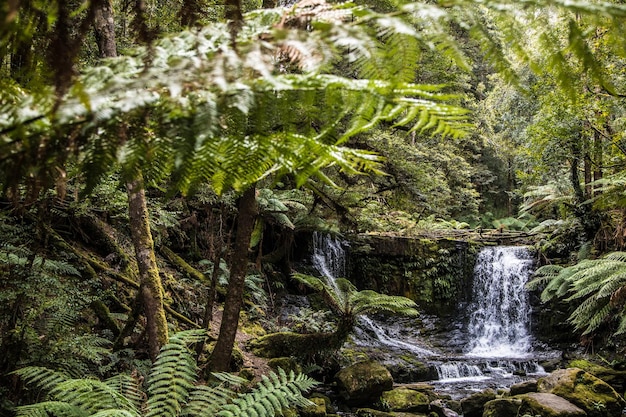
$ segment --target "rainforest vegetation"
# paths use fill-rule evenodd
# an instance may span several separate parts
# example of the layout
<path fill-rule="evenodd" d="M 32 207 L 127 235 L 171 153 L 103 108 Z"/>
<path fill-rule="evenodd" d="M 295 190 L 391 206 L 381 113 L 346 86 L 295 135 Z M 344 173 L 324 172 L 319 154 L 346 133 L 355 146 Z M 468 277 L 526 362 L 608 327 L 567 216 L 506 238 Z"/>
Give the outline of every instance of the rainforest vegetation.
<path fill-rule="evenodd" d="M 3 0 L 0 11 L 0 415 L 258 415 L 272 415 L 285 407 L 310 404 L 301 394 L 317 383 L 305 374 L 261 369 L 246 397 L 238 393 L 248 382 L 242 368 L 241 336 L 251 338 L 283 329 L 273 315 L 281 293 L 318 291 L 334 317 L 314 310 L 291 320 L 292 332 L 327 335 L 302 344 L 311 350 L 338 350 L 351 333 L 357 315 L 373 311 L 417 315 L 414 303 L 400 294 L 382 295 L 341 280 L 338 294 L 300 265 L 312 232 L 439 238 L 480 239 L 496 233 L 524 232 L 544 264 L 530 284 L 546 302 L 556 302 L 576 337 L 610 344 L 620 353 L 626 339 L 626 111 L 626 6 L 620 2 L 541 0 L 448 0 L 444 1 L 360 0 L 349 2 L 310 0 L 286 4 L 270 0 Z"/>

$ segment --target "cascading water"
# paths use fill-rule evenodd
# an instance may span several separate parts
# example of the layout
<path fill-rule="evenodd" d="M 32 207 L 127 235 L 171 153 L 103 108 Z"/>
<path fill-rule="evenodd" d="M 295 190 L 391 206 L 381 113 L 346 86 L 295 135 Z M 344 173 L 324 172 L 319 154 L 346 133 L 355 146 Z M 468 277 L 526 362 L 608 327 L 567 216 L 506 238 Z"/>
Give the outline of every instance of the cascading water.
<path fill-rule="evenodd" d="M 484 249 L 479 253 L 474 271 L 473 298 L 473 309 L 468 326 L 469 346 L 471 346 L 466 356 L 492 358 L 524 358 L 530 356 L 531 340 L 529 332 L 530 314 L 531 310 L 525 285 L 532 271 L 533 260 L 530 251 L 523 247 L 490 247 Z"/>
<path fill-rule="evenodd" d="M 517 375 L 543 374 L 544 370 L 537 362 L 529 359 L 534 355 L 531 348 L 530 321 L 531 307 L 525 285 L 532 273 L 533 259 L 530 251 L 523 247 L 486 247 L 478 255 L 474 269 L 472 297 L 467 335 L 468 339 L 467 348 L 463 356 L 436 366 L 439 376 L 439 382 L 452 391 L 466 389 L 469 382 L 482 386 L 486 385 L 496 387 L 509 385 Z"/>

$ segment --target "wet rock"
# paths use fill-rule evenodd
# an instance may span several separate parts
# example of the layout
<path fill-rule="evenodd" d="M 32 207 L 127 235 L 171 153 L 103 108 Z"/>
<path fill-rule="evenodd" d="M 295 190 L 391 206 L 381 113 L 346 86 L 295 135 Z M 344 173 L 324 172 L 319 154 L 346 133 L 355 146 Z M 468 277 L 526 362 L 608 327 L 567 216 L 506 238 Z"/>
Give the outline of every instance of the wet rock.
<path fill-rule="evenodd" d="M 538 380 L 528 380 L 520 383 L 515 384 L 510 387 L 510 396 L 514 396 L 533 392 L 537 392 L 538 384 Z"/>
<path fill-rule="evenodd" d="M 396 388 L 392 390 L 383 392 L 381 396 L 381 402 L 387 406 L 390 411 L 407 411 L 428 412 L 429 408 L 430 400 L 428 396 L 422 392 L 402 387 L 400 388 Z"/>
<path fill-rule="evenodd" d="M 377 401 L 383 392 L 392 389 L 393 384 L 393 380 L 391 375 L 387 368 L 376 362 L 368 361 L 363 361 L 347 367 L 339 371 L 335 376 L 340 396 L 350 405 L 360 405 L 371 404 Z"/>
<path fill-rule="evenodd" d="M 538 386 L 539 393 L 551 393 L 563 398 L 574 404 L 584 410 L 589 417 L 620 417 L 622 414 L 622 410 L 626 404 L 624 400 L 610 385 L 598 378 L 578 368 L 569 368 L 555 371 L 546 377 L 539 379 Z"/>
<path fill-rule="evenodd" d="M 496 393 L 492 389 L 488 389 L 482 392 L 474 394 L 468 397 L 461 400 L 461 405 L 464 417 L 481 417 L 483 414 L 483 410 L 484 406 L 487 402 L 496 399 Z"/>
<path fill-rule="evenodd" d="M 400 359 L 398 360 L 386 360 L 385 365 L 390 371 L 395 381 L 401 383 L 415 382 L 436 380 L 438 377 L 436 366 L 429 365 L 418 361 L 408 361 Z"/>
<path fill-rule="evenodd" d="M 443 400 L 439 399 L 431 402 L 430 405 L 430 410 L 435 413 L 440 417 L 459 417 L 459 414 L 453 410 L 447 407 L 447 404 Z"/>

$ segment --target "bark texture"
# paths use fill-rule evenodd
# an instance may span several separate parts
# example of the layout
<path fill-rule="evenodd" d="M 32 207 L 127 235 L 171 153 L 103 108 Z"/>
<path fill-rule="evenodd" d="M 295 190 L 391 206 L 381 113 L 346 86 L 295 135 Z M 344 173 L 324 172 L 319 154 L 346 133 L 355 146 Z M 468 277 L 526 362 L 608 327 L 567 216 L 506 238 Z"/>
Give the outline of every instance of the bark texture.
<path fill-rule="evenodd" d="M 168 330 L 163 297 L 164 292 L 156 262 L 153 240 L 151 234 L 142 174 L 138 173 L 133 178 L 127 181 L 126 185 L 128 196 L 131 237 L 135 251 L 140 280 L 140 298 L 146 318 L 146 331 L 148 339 L 148 346 L 151 359 L 155 360 L 161 347 L 168 341 Z"/>
<path fill-rule="evenodd" d="M 210 359 L 210 366 L 212 371 L 220 372 L 228 370 L 238 325 L 240 311 L 243 303 L 244 284 L 247 271 L 249 245 L 257 214 L 256 191 L 255 187 L 249 187 L 239 200 L 237 224 L 234 246 L 234 251 L 231 258 L 231 272 L 218 339 Z"/>
<path fill-rule="evenodd" d="M 110 0 L 96 0 L 94 14 L 94 32 L 96 41 L 98 46 L 100 58 L 113 57 L 117 56 L 116 47 L 115 30 L 113 8 Z"/>

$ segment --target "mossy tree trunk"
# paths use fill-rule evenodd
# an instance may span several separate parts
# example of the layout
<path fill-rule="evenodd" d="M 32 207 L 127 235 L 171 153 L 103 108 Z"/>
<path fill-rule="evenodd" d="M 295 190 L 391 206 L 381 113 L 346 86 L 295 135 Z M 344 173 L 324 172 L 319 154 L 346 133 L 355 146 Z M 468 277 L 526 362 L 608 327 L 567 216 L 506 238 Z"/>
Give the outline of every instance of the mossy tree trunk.
<path fill-rule="evenodd" d="M 244 287 L 248 264 L 248 254 L 251 237 L 257 215 L 256 188 L 252 185 L 240 198 L 238 207 L 237 228 L 235 236 L 234 249 L 231 259 L 230 276 L 224 307 L 218 340 L 211 356 L 210 363 L 211 370 L 219 372 L 228 370 L 237 331 L 240 312 L 243 302 Z"/>
<path fill-rule="evenodd" d="M 127 175 L 126 186 L 128 198 L 129 214 L 129 225 L 139 273 L 139 299 L 146 318 L 146 332 L 148 340 L 149 355 L 154 362 L 161 348 L 168 340 L 168 330 L 163 297 L 164 293 L 157 265 L 153 241 L 150 228 L 144 181 L 140 170 L 134 170 L 130 169 L 132 173 Z M 97 0 L 95 6 L 93 27 L 101 58 L 117 56 L 116 47 L 113 10 L 110 0 Z M 120 133 L 124 135 L 128 134 L 126 126 L 121 126 Z"/>

